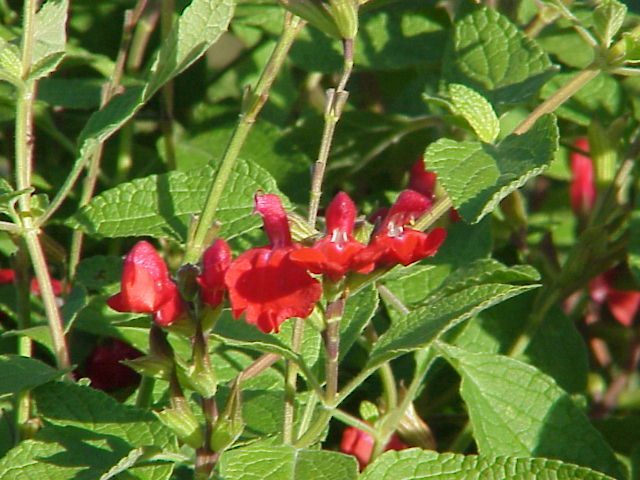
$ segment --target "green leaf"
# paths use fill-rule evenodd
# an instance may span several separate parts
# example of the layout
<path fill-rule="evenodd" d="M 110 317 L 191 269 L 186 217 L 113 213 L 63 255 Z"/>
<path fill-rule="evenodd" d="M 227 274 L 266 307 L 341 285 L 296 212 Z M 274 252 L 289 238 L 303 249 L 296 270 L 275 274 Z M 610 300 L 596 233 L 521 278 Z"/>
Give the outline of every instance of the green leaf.
<path fill-rule="evenodd" d="M 92 480 L 113 471 L 140 451 L 151 454 L 161 449 L 166 453 L 178 450 L 175 440 L 168 430 L 159 423 L 150 412 L 139 410 L 123 405 L 103 392 L 86 387 L 59 382 L 43 385 L 34 390 L 33 397 L 40 415 L 46 418 L 46 425 L 39 431 L 35 440 L 24 441 L 8 453 L 0 462 L 0 479 L 7 480 L 42 478 L 47 479 Z M 147 464 L 129 466 L 128 475 L 141 480 L 168 480 L 173 469 L 173 463 L 154 462 Z"/>
<path fill-rule="evenodd" d="M 75 319 L 81 310 L 88 304 L 87 291 L 82 285 L 75 285 L 65 300 L 65 302 L 61 309 L 61 312 L 65 327 L 65 333 L 68 333 L 72 327 Z"/>
<path fill-rule="evenodd" d="M 446 284 L 423 301 L 424 306 L 415 309 L 405 317 L 397 319 L 381 337 L 372 350 L 368 365 L 375 365 L 409 351 L 419 349 L 428 345 L 442 333 L 481 311 L 507 299 L 538 287 L 538 284 L 512 285 L 497 282 L 501 280 L 531 283 L 532 277 L 520 275 L 517 268 L 486 275 L 478 273 L 475 277 L 467 278 L 462 273 L 463 281 Z M 507 275 L 514 275 L 510 279 Z"/>
<path fill-rule="evenodd" d="M 29 78 L 32 80 L 44 77 L 54 71 L 64 56 L 66 40 L 66 27 L 69 5 L 68 0 L 48 0 L 40 9 L 36 15 L 35 24 L 35 41 L 32 62 L 29 69 Z"/>
<path fill-rule="evenodd" d="M 11 393 L 16 393 L 26 389 L 30 389 L 51 381 L 61 376 L 64 372 L 58 371 L 38 360 L 27 357 L 12 355 L 2 355 L 0 358 L 0 377 L 2 380 L 0 383 L 0 395 Z"/>
<path fill-rule="evenodd" d="M 255 445 L 223 452 L 220 461 L 220 476 L 226 480 L 249 480 L 253 479 L 270 480 L 354 480 L 358 477 L 356 457 L 335 452 L 320 450 L 297 449 L 291 446 L 270 446 Z"/>
<path fill-rule="evenodd" d="M 640 62 L 640 38 L 630 32 L 625 32 L 623 35 L 623 39 L 625 46 L 625 59 L 629 62 Z"/>
<path fill-rule="evenodd" d="M 571 320 L 558 308 L 553 308 L 544 318 L 523 355 L 517 358 L 536 367 L 551 377 L 567 392 L 580 394 L 585 391 L 589 369 L 588 354 L 583 337 L 578 330 L 575 323 Z M 535 292 L 531 292 L 509 300 L 484 311 L 466 323 L 462 331 L 458 332 L 455 339 L 447 339 L 448 342 L 471 352 L 482 353 L 507 353 L 525 327 L 526 321 L 532 311 Z"/>
<path fill-rule="evenodd" d="M 232 17 L 235 4 L 235 0 L 193 0 L 180 16 L 157 54 L 149 77 L 144 87 L 137 86 L 131 87 L 122 94 L 116 96 L 103 108 L 92 115 L 82 131 L 78 142 L 80 146 L 80 158 L 86 158 L 99 143 L 107 139 L 127 122 L 156 92 L 163 84 L 186 69 L 214 43 L 226 29 Z"/>
<path fill-rule="evenodd" d="M 429 145 L 425 152 L 425 161 L 429 169 L 437 173 L 439 181 L 447 192 L 461 216 L 468 222 L 474 223 L 493 210 L 504 197 L 521 186 L 529 179 L 543 172 L 551 162 L 558 148 L 558 131 L 554 115 L 545 115 L 539 119 L 529 131 L 521 135 L 509 135 L 496 146 L 474 142 L 459 142 L 448 139 L 441 139 Z"/>
<path fill-rule="evenodd" d="M 569 480 L 612 480 L 611 478 L 590 469 L 543 458 L 525 458 L 465 455 L 422 450 L 413 448 L 400 451 L 389 451 L 383 454 L 363 472 L 359 480 L 471 480 L 490 479 L 513 480 Z"/>
<path fill-rule="evenodd" d="M 445 26 L 449 21 L 440 9 L 410 2 L 404 2 L 387 9 L 361 13 L 359 21 L 359 34 L 354 47 L 354 63 L 360 68 L 379 70 L 392 70 L 403 69 L 440 62 L 443 52 L 441 46 L 445 41 Z M 340 69 L 342 61 L 341 44 L 314 28 L 305 28 L 291 49 L 291 57 L 295 64 L 304 70 L 331 73 Z"/>
<path fill-rule="evenodd" d="M 448 87 L 450 97 L 458 113 L 462 115 L 483 142 L 492 144 L 500 132 L 500 123 L 491 105 L 482 95 L 470 88 L 460 84 L 451 83 Z"/>
<path fill-rule="evenodd" d="M 85 258 L 79 263 L 76 271 L 75 282 L 84 286 L 87 290 L 99 292 L 111 285 L 119 284 L 121 277 L 123 261 L 121 257 L 100 255 Z"/>
<path fill-rule="evenodd" d="M 531 99 L 539 89 L 555 72 L 546 53 L 497 10 L 489 8 L 481 8 L 464 17 L 455 24 L 452 40 L 448 46 L 443 61 L 443 79 L 445 84 L 458 83 L 471 88 L 487 99 L 497 110 L 501 104 L 519 103 Z"/>
<path fill-rule="evenodd" d="M 88 479 L 87 477 L 79 477 L 76 475 L 87 467 L 80 465 L 73 465 L 48 462 L 48 460 L 64 453 L 64 447 L 58 444 L 32 440 L 25 440 L 7 453 L 0 461 L 0 480 L 32 480 L 36 478 L 57 480 Z"/>
<path fill-rule="evenodd" d="M 241 150 L 241 157 L 249 159 L 254 163 L 263 168 L 271 174 L 281 190 L 294 201 L 305 202 L 308 196 L 309 188 L 309 171 L 312 161 L 293 144 L 282 138 L 282 129 L 266 122 L 259 122 L 253 127 L 250 135 Z M 192 138 L 180 141 L 176 146 L 176 157 L 177 169 L 185 171 L 195 167 L 206 165 L 215 165 L 222 156 L 227 142 L 235 126 L 235 124 L 216 125 L 215 129 L 200 133 Z M 161 149 L 165 145 L 160 142 Z"/>
<path fill-rule="evenodd" d="M 17 46 L 4 40 L 0 39 L 0 79 L 7 81 L 16 86 L 22 85 L 22 63 L 20 57 L 20 51 Z"/>
<path fill-rule="evenodd" d="M 128 443 L 131 447 L 156 446 L 171 450 L 176 448 L 175 441 L 172 434 L 149 411 L 141 410 L 122 404 L 103 392 L 92 388 L 60 382 L 45 384 L 33 391 L 38 411 L 49 422 L 56 425 L 68 427 L 76 427 L 96 433 L 115 436 Z"/>
<path fill-rule="evenodd" d="M 236 0 L 219 0 L 215 1 L 203 0 L 193 0 L 180 16 L 160 48 L 152 67 L 148 87 L 148 92 L 154 92 L 176 75 L 183 71 L 196 60 L 205 53 L 210 46 L 215 42 L 226 29 L 232 16 Z"/>
<path fill-rule="evenodd" d="M 166 174 L 154 175 L 121 184 L 94 197 L 92 201 L 67 221 L 68 227 L 80 229 L 91 235 L 106 237 L 147 236 L 162 238 L 169 236 L 184 241 L 191 217 L 200 213 L 214 170 L 207 166 L 185 172 L 173 171 Z M 257 165 L 240 160 L 236 165 L 228 183 L 226 193 L 222 198 L 217 219 L 222 223 L 220 236 L 228 239 L 257 227 L 261 222 L 257 216 L 252 215 L 254 194 L 258 190 L 273 193 L 279 193 L 275 183 L 268 173 Z"/>
<path fill-rule="evenodd" d="M 377 292 L 374 286 L 370 285 L 349 298 L 346 303 L 340 327 L 340 358 L 343 358 L 358 338 L 364 328 L 374 315 L 378 307 L 379 299 Z"/>
<path fill-rule="evenodd" d="M 487 456 L 538 456 L 551 458 L 586 466 L 621 479 L 621 470 L 610 447 L 568 395 L 550 378 L 535 368 L 511 358 L 493 354 L 473 353 L 442 343 L 437 343 L 437 349 L 461 376 L 461 395 L 466 404 L 480 454 Z"/>
<path fill-rule="evenodd" d="M 626 6 L 616 0 L 601 0 L 593 13 L 594 29 L 600 38 L 604 47 L 608 48 L 612 40 L 623 24 L 627 10 Z"/>
<path fill-rule="evenodd" d="M 224 344 L 246 348 L 255 351 L 267 353 L 275 353 L 295 362 L 306 369 L 308 365 L 312 365 L 318 357 L 320 350 L 320 340 L 318 332 L 313 329 L 307 321 L 305 327 L 303 344 L 300 354 L 295 353 L 291 348 L 291 336 L 290 331 L 293 322 L 292 318 L 283 324 L 280 333 L 264 333 L 255 326 L 247 323 L 243 318 L 237 320 L 232 318 L 229 311 L 225 311 L 216 324 L 213 335 Z"/>

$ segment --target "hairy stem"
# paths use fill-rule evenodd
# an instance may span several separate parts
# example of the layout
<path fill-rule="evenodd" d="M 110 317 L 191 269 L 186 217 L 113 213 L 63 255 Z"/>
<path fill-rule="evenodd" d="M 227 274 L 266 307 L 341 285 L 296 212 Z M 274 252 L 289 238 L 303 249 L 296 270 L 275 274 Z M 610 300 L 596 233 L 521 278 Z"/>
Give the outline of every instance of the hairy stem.
<path fill-rule="evenodd" d="M 290 360 L 286 361 L 284 406 L 283 421 L 283 443 L 287 444 L 291 444 L 293 439 L 293 428 L 295 404 L 295 397 L 297 389 L 297 379 L 299 370 L 297 364 Z M 305 319 L 295 318 L 292 336 L 292 351 L 299 354 L 301 347 L 304 334 Z"/>
<path fill-rule="evenodd" d="M 22 223 L 22 235 L 34 269 L 40 288 L 58 367 L 67 369 L 70 365 L 69 356 L 61 316 L 57 306 L 46 261 L 39 236 L 40 230 L 35 226 L 31 211 L 31 195 L 30 191 L 33 167 L 34 129 L 34 109 L 37 87 L 37 81 L 29 79 L 35 40 L 35 19 L 38 6 L 37 0 L 25 0 L 23 14 L 23 32 L 21 46 L 21 56 L 23 76 L 23 84 L 18 88 L 15 127 L 15 144 L 16 156 L 15 161 L 16 189 L 21 190 L 28 190 L 18 198 L 18 208 Z"/>
<path fill-rule="evenodd" d="M 512 133 L 520 135 L 527 132 L 536 122 L 539 118 L 546 114 L 553 112 L 579 90 L 596 77 L 602 70 L 594 64 L 592 64 L 567 82 L 536 108 L 521 122 Z"/>
<path fill-rule="evenodd" d="M 236 126 L 226 147 L 213 181 L 209 186 L 204 207 L 196 228 L 193 242 L 188 248 L 184 258 L 185 263 L 195 264 L 199 259 L 206 246 L 205 244 L 209 230 L 212 226 L 223 194 L 241 150 L 258 115 L 267 101 L 271 87 L 287 56 L 288 52 L 304 22 L 290 13 L 286 13 L 283 31 L 254 89 L 247 93 L 238 124 Z"/>
<path fill-rule="evenodd" d="M 353 39 L 343 39 L 344 53 L 344 61 L 342 74 L 336 88 L 328 91 L 324 116 L 324 127 L 318 157 L 314 166 L 311 187 L 308 220 L 309 225 L 314 229 L 322 191 L 322 184 L 327 162 L 330 152 L 337 123 L 340 119 L 349 94 L 345 89 L 353 68 Z"/>

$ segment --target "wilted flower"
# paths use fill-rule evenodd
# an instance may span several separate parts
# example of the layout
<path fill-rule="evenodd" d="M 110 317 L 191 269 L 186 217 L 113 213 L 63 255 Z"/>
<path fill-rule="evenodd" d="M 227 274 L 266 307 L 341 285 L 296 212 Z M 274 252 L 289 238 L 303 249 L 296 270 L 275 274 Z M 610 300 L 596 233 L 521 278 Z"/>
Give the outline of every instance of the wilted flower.
<path fill-rule="evenodd" d="M 107 343 L 97 346 L 88 357 L 86 361 L 86 375 L 91 381 L 91 387 L 102 390 L 110 391 L 128 387 L 137 384 L 140 378 L 139 374 L 124 364 L 120 363 L 121 360 L 128 360 L 140 357 L 142 353 L 128 344 L 118 339 L 112 339 Z"/>

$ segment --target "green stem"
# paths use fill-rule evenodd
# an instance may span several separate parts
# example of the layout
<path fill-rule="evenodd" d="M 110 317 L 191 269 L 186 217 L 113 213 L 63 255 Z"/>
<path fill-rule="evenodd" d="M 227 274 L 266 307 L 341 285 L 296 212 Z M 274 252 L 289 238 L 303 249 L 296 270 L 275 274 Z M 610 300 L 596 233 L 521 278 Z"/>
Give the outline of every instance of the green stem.
<path fill-rule="evenodd" d="M 103 144 L 100 144 L 94 151 L 90 159 L 86 177 L 85 178 L 79 205 L 80 208 L 88 204 L 93 196 L 99 172 L 103 149 Z M 69 259 L 69 278 L 74 279 L 76 269 L 81 257 L 84 234 L 81 230 L 74 230 L 72 236 Z"/>
<path fill-rule="evenodd" d="M 344 61 L 342 74 L 336 89 L 330 89 L 328 92 L 324 116 L 324 127 L 318 157 L 314 166 L 310 195 L 310 200 L 308 218 L 308 222 L 312 229 L 315 225 L 322 191 L 322 184 L 327 162 L 330 152 L 337 123 L 340 119 L 349 94 L 345 89 L 353 68 L 353 39 L 343 39 L 344 51 Z"/>
<path fill-rule="evenodd" d="M 340 342 L 340 324 L 344 311 L 345 303 L 346 299 L 344 297 L 328 304 L 326 312 L 326 328 L 323 334 L 326 357 L 325 372 L 325 377 L 326 383 L 324 400 L 331 405 L 337 394 L 338 388 L 339 360 Z"/>
<path fill-rule="evenodd" d="M 101 100 L 101 109 L 114 96 L 123 76 L 129 48 L 131 44 L 132 32 L 144 10 L 148 0 L 139 0 L 134 10 L 126 10 L 122 36 L 114 68 L 108 83 L 103 88 Z M 43 214 L 37 220 L 36 226 L 42 226 L 54 214 L 69 195 L 85 167 L 91 162 L 88 170 L 96 169 L 93 165 L 97 163 L 98 171 L 102 153 L 102 142 L 92 148 L 88 148 L 81 157 L 77 158 L 69 174 Z M 70 271 L 74 271 L 75 267 L 73 258 L 78 257 L 81 249 L 82 235 L 77 233 L 72 239 Z M 95 177 L 92 181 L 86 180 L 83 193 L 94 184 L 88 198 L 91 198 L 95 184 Z M 87 179 L 98 175 L 88 172 Z"/>
<path fill-rule="evenodd" d="M 284 407 L 283 418 L 283 444 L 291 444 L 293 440 L 293 427 L 295 408 L 295 398 L 297 387 L 298 367 L 296 363 L 290 360 L 286 360 Z M 304 335 L 304 331 L 305 323 L 304 319 L 295 318 L 292 335 L 292 351 L 299 354 L 301 348 Z"/>
<path fill-rule="evenodd" d="M 385 409 L 388 410 L 395 408 L 398 402 L 398 395 L 395 377 L 393 371 L 389 362 L 384 362 L 378 370 L 382 384 Z M 370 322 L 365 329 L 365 337 L 372 347 L 378 341 L 378 336 L 373 325 Z"/>
<path fill-rule="evenodd" d="M 414 229 L 423 231 L 428 229 L 430 227 L 453 206 L 451 199 L 446 195 L 444 195 L 435 203 L 431 209 L 426 212 L 419 218 L 418 218 L 413 227 Z"/>
<path fill-rule="evenodd" d="M 160 124 L 162 130 L 165 149 L 165 156 L 168 170 L 175 170 L 176 164 L 174 133 L 173 123 L 174 121 L 174 83 L 171 79 L 162 88 L 161 92 L 162 104 L 162 116 Z M 173 17 L 175 9 L 175 0 L 162 0 L 160 5 L 161 11 L 161 17 L 160 19 L 162 40 L 166 39 L 170 32 L 173 24 Z"/>
<path fill-rule="evenodd" d="M 148 410 L 152 404 L 153 398 L 153 391 L 155 383 L 155 379 L 151 377 L 142 376 L 140 384 L 138 388 L 135 405 L 136 407 L 141 409 Z"/>
<path fill-rule="evenodd" d="M 527 132 L 536 122 L 540 117 L 554 111 L 579 90 L 596 77 L 602 71 L 596 64 L 592 64 L 567 82 L 543 102 L 520 123 L 513 133 L 519 135 Z"/>
<path fill-rule="evenodd" d="M 378 434 L 377 430 L 369 424 L 358 418 L 344 411 L 336 408 L 333 412 L 333 417 L 345 424 L 356 428 L 370 434 L 374 439 Z"/>
<path fill-rule="evenodd" d="M 413 378 L 407 390 L 396 408 L 389 410 L 379 428 L 379 441 L 376 441 L 372 457 L 374 459 L 383 452 L 391 436 L 396 429 L 400 421 L 405 414 L 410 404 L 414 401 L 423 385 L 423 380 L 427 372 L 435 360 L 435 356 L 430 349 L 426 349 L 416 354 L 416 367 Z"/>
<path fill-rule="evenodd" d="M 11 234 L 19 234 L 21 230 L 19 226 L 13 223 L 4 221 L 0 221 L 0 229 L 1 231 L 5 231 Z"/>
<path fill-rule="evenodd" d="M 24 330 L 30 327 L 30 293 L 29 260 L 24 243 L 23 240 L 15 258 L 14 269 L 16 276 L 15 282 L 17 301 L 17 325 L 19 330 Z M 31 399 L 29 390 L 25 390 L 17 395 L 15 401 L 15 433 L 16 431 L 15 441 L 16 445 L 27 437 L 28 433 L 28 429 L 26 426 L 29 420 L 31 411 Z M 18 339 L 18 355 L 29 357 L 32 355 L 33 343 L 31 339 L 25 335 L 21 335 Z"/>
<path fill-rule="evenodd" d="M 24 237 L 35 273 L 39 285 L 48 323 L 52 341 L 54 353 L 56 358 L 58 367 L 62 369 L 70 368 L 70 362 L 68 348 L 64 332 L 64 323 L 57 305 L 55 295 L 52 288 L 51 279 L 42 247 L 39 240 L 37 231 L 29 225 L 31 218 L 24 218 L 25 230 Z"/>
<path fill-rule="evenodd" d="M 540 292 L 539 301 L 535 302 L 533 309 L 533 313 L 528 319 L 524 331 L 518 337 L 509 351 L 508 356 L 513 357 L 517 357 L 523 354 L 526 350 L 549 310 L 559 298 L 560 292 L 560 288 L 552 286 Z"/>
<path fill-rule="evenodd" d="M 39 283 L 57 363 L 59 368 L 68 368 L 70 364 L 68 350 L 64 334 L 63 323 L 56 302 L 46 261 L 39 238 L 39 229 L 35 226 L 31 211 L 31 183 L 33 164 L 34 130 L 34 108 L 37 86 L 37 82 L 29 79 L 35 41 L 35 20 L 38 4 L 38 0 L 25 0 L 23 15 L 23 31 L 21 45 L 21 56 L 23 76 L 23 82 L 18 90 L 15 129 L 15 143 L 16 156 L 15 160 L 16 184 L 17 190 L 27 190 L 18 200 L 19 215 L 22 221 L 22 235 Z"/>
<path fill-rule="evenodd" d="M 335 410 L 325 407 L 320 413 L 309 429 L 294 443 L 294 446 L 298 448 L 305 448 L 316 443 L 326 428 L 333 415 L 334 411 Z"/>
<path fill-rule="evenodd" d="M 204 249 L 209 230 L 213 224 L 222 197 L 241 150 L 258 115 L 267 101 L 271 87 L 287 56 L 288 52 L 304 22 L 299 18 L 287 12 L 282 33 L 254 89 L 248 93 L 239 121 L 226 147 L 215 176 L 214 181 L 210 184 L 205 204 L 194 235 L 194 240 L 186 252 L 184 262 L 194 264 L 198 262 Z"/>

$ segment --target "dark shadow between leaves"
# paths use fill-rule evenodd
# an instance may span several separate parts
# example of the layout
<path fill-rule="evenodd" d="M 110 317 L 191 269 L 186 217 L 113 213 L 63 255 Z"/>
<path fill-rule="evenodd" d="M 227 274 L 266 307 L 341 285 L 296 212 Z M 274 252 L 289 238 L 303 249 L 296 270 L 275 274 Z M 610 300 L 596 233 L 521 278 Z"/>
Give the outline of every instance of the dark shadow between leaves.
<path fill-rule="evenodd" d="M 77 472 L 72 480 L 94 480 L 98 477 L 98 473 L 104 473 L 130 452 L 133 447 L 121 438 L 113 435 L 95 433 L 78 427 L 48 425 L 36 435 L 36 440 L 48 443 L 57 443 L 66 450 L 47 457 L 35 457 L 39 462 L 58 466 L 63 468 L 86 467 L 86 469 Z"/>
<path fill-rule="evenodd" d="M 602 436 L 592 425 L 568 394 L 563 394 L 548 411 L 545 418 L 541 419 L 543 426 L 538 439 L 537 445 L 532 452 L 532 456 L 556 459 L 588 467 L 619 479 L 624 478 L 620 464 Z"/>

